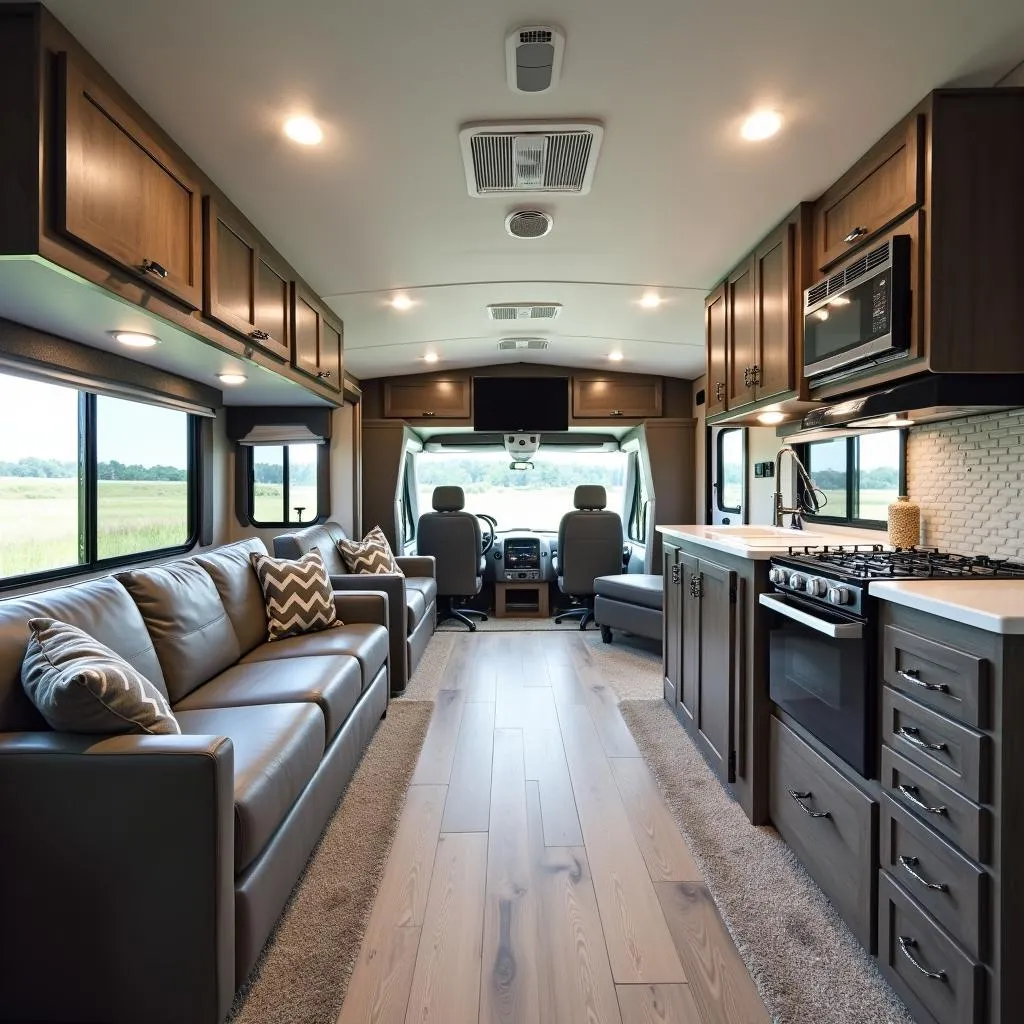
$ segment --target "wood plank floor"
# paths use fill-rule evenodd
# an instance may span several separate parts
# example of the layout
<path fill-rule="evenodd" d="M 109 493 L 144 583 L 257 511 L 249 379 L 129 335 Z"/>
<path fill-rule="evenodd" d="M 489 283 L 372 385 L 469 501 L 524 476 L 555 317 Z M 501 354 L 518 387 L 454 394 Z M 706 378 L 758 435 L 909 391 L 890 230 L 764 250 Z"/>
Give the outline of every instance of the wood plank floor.
<path fill-rule="evenodd" d="M 618 710 L 615 695 L 582 637 L 568 631 L 509 634 L 466 634 L 457 636 L 338 1024 L 754 1024 L 769 1018 L 666 805 Z"/>

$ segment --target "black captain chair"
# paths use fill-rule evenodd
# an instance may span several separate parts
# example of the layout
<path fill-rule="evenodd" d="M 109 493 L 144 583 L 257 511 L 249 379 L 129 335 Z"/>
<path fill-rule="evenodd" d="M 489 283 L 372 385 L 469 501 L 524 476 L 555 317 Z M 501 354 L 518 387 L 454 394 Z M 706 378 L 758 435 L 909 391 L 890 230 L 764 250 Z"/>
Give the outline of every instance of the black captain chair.
<path fill-rule="evenodd" d="M 594 619 L 595 579 L 602 576 L 621 574 L 623 561 L 623 531 L 619 514 L 606 510 L 607 498 L 605 487 L 597 485 L 576 486 L 574 497 L 575 510 L 563 516 L 559 528 L 556 572 L 560 591 L 582 603 L 557 615 L 554 622 L 559 623 L 564 619 L 579 617 L 581 631 Z"/>
<path fill-rule="evenodd" d="M 417 554 L 433 556 L 436 560 L 436 575 L 439 621 L 454 617 L 475 632 L 476 624 L 469 616 L 476 616 L 485 622 L 489 616 L 478 610 L 458 607 L 457 602 L 474 596 L 482 590 L 485 559 L 482 553 L 481 528 L 477 516 L 464 510 L 465 501 L 463 488 L 455 486 L 439 486 L 434 489 L 432 499 L 433 512 L 420 515 L 417 531 Z"/>

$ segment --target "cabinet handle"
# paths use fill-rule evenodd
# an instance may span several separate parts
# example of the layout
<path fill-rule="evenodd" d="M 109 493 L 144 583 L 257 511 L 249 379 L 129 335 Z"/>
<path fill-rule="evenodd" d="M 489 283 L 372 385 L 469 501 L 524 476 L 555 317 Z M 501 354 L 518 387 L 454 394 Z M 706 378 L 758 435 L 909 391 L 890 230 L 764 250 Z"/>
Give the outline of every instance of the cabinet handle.
<path fill-rule="evenodd" d="M 618 409 L 611 409 L 609 415 L 612 417 L 619 417 L 623 416 L 623 412 Z"/>
<path fill-rule="evenodd" d="M 256 329 L 251 331 L 248 336 L 252 339 L 258 341 L 266 341 L 270 339 L 270 334 L 267 332 L 260 329 Z"/>
<path fill-rule="evenodd" d="M 751 368 L 746 366 L 743 370 L 743 379 L 745 387 L 750 387 L 752 382 L 751 381 Z"/>
<path fill-rule="evenodd" d="M 957 701 L 961 701 L 962 698 L 951 693 L 947 684 L 941 683 L 930 683 L 921 679 L 919 670 L 913 669 L 898 669 L 897 674 L 904 680 L 912 684 L 927 690 L 942 693 Z"/>
<path fill-rule="evenodd" d="M 807 807 L 803 801 L 811 799 L 812 795 L 810 791 L 802 792 L 790 789 L 787 791 L 791 797 L 798 805 L 805 814 L 812 818 L 831 818 L 830 811 L 814 811 Z"/>
<path fill-rule="evenodd" d="M 917 960 L 911 951 L 912 949 L 916 949 L 918 944 L 915 939 L 907 936 L 899 936 L 898 942 L 902 953 L 921 974 L 930 979 L 945 982 L 948 980 L 947 973 L 941 970 L 937 971 L 930 971 Z"/>
<path fill-rule="evenodd" d="M 761 370 L 760 365 L 756 364 L 751 367 L 751 385 L 758 388 L 761 384 Z"/>
<path fill-rule="evenodd" d="M 169 275 L 167 269 L 157 262 L 149 259 L 144 259 L 139 267 L 143 273 L 151 274 L 162 279 L 166 279 Z"/>
<path fill-rule="evenodd" d="M 330 378 L 332 374 L 332 370 L 321 370 L 316 373 L 317 378 L 322 379 L 326 379 Z"/>
<path fill-rule="evenodd" d="M 944 883 L 938 883 L 932 882 L 916 870 L 919 864 L 918 858 L 909 856 L 899 856 L 899 863 L 904 871 L 926 888 L 933 891 L 948 892 L 948 886 Z"/>
<path fill-rule="evenodd" d="M 918 727 L 904 726 L 897 731 L 897 735 L 920 749 L 931 751 L 947 751 L 947 744 L 943 742 L 937 743 L 930 743 L 920 738 Z"/>
<path fill-rule="evenodd" d="M 701 599 L 703 595 L 702 577 L 698 575 L 690 575 L 689 591 L 691 596 L 695 599 Z"/>
<path fill-rule="evenodd" d="M 868 228 L 863 226 L 856 226 L 844 237 L 843 241 L 847 244 L 852 244 L 860 238 L 868 233 Z"/>
<path fill-rule="evenodd" d="M 425 411 L 421 413 L 421 417 L 428 418 L 433 417 L 437 414 L 433 411 Z"/>
<path fill-rule="evenodd" d="M 681 581 L 681 572 L 679 564 L 675 564 L 671 568 L 670 578 L 673 585 L 679 585 Z"/>
<path fill-rule="evenodd" d="M 920 798 L 920 791 L 918 787 L 914 785 L 898 784 L 898 788 L 910 803 L 929 813 L 944 816 L 947 814 L 947 808 L 942 805 L 937 805 L 933 806 L 928 804 Z"/>
<path fill-rule="evenodd" d="M 716 382 L 715 387 L 715 395 L 718 402 L 722 401 L 724 396 L 725 386 L 723 382 Z"/>

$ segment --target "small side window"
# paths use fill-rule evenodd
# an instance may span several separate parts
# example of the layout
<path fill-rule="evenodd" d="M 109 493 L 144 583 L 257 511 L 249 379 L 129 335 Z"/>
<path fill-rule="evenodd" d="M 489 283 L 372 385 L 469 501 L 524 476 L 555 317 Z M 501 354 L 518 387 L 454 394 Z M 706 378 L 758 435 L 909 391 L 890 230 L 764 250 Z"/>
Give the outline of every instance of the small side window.
<path fill-rule="evenodd" d="M 312 524 L 322 518 L 319 506 L 320 478 L 327 451 L 327 445 L 309 443 L 286 444 L 254 446 L 250 448 L 249 501 L 251 525 L 262 527 L 288 527 Z"/>
<path fill-rule="evenodd" d="M 628 526 L 628 533 L 629 539 L 640 543 L 646 543 L 647 537 L 650 501 L 643 474 L 638 463 L 636 477 L 637 481 L 634 491 Z"/>
<path fill-rule="evenodd" d="M 730 428 L 719 431 L 717 441 L 717 503 L 719 511 L 739 514 L 742 510 L 744 458 L 743 428 Z"/>

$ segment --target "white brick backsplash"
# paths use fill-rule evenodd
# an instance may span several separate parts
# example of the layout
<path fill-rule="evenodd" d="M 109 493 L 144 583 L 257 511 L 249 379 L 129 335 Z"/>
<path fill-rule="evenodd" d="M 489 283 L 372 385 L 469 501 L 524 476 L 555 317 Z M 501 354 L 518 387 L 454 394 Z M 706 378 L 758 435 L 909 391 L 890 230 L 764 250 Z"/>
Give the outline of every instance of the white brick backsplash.
<path fill-rule="evenodd" d="M 986 555 L 1024 560 L 1024 408 L 912 428 L 909 433 L 907 453 L 908 494 L 922 506 L 922 542 L 953 552 Z"/>

